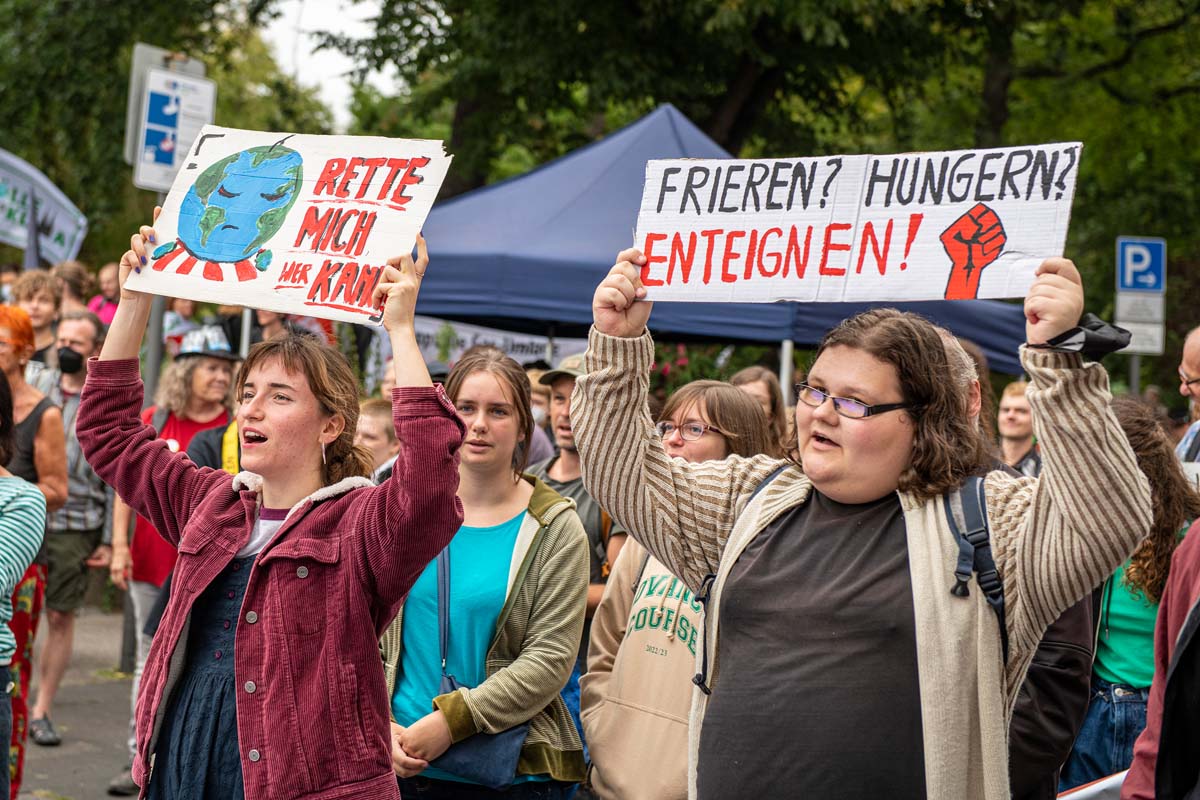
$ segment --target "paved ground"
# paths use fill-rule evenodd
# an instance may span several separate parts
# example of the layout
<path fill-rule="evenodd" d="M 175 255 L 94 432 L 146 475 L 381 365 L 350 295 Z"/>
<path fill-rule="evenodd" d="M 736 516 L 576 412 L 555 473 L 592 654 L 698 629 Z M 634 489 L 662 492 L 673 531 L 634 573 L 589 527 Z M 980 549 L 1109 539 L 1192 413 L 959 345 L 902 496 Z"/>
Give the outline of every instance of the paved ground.
<path fill-rule="evenodd" d="M 122 617 L 118 614 L 107 614 L 88 606 L 77 621 L 74 658 L 58 695 L 53 718 L 64 741 L 60 747 L 45 748 L 29 743 L 20 800 L 99 800 L 107 797 L 105 790 L 108 782 L 125 764 L 130 678 L 116 672 L 122 633 Z M 39 643 L 46 632 L 44 626 L 38 636 Z"/>

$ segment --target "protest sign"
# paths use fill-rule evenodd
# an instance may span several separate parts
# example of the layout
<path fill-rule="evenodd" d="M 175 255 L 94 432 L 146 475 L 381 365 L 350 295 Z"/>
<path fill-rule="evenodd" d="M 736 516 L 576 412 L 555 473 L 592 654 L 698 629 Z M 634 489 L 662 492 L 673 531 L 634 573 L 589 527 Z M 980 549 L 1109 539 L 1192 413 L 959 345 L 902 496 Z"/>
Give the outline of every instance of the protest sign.
<path fill-rule="evenodd" d="M 916 300 L 1023 297 L 1041 260 L 1063 253 L 1082 144 L 1066 144 L 882 156 L 866 155 L 792 159 L 718 160 L 657 160 L 648 162 L 635 244 L 648 259 L 641 272 L 651 301 L 825 301 Z"/>
<path fill-rule="evenodd" d="M 28 219 L 31 197 L 36 196 L 36 221 L 38 233 L 38 253 L 43 261 L 55 263 L 75 258 L 87 233 L 87 219 L 71 201 L 40 171 L 22 159 L 7 151 L 0 149 L 0 241 L 22 249 L 26 249 L 28 236 Z"/>
<path fill-rule="evenodd" d="M 552 342 L 547 336 L 512 332 L 431 317 L 417 316 L 414 321 L 417 343 L 426 362 L 438 361 L 451 364 L 457 361 L 465 350 L 476 345 L 489 345 L 499 349 L 519 363 L 526 364 L 541 360 L 556 363 L 564 356 L 582 352 L 587 349 L 587 340 L 580 338 L 554 338 Z M 547 353 L 547 344 L 552 344 L 553 353 Z"/>
<path fill-rule="evenodd" d="M 157 294 L 358 323 L 379 323 L 381 317 L 370 301 L 387 259 L 410 252 L 451 162 L 440 141 L 269 133 L 205 126 L 191 147 L 155 226 L 157 235 L 147 267 L 130 277 L 130 289 Z"/>

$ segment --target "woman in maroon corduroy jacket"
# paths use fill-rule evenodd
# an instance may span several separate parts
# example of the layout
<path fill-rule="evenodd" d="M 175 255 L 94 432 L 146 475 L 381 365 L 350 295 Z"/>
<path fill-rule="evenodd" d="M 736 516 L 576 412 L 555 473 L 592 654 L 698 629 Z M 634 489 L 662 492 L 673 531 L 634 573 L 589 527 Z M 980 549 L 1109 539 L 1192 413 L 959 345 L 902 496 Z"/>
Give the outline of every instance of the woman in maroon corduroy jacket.
<path fill-rule="evenodd" d="M 89 464 L 180 551 L 172 595 L 148 658 L 137 706 L 138 753 L 132 772 L 145 797 L 167 800 L 177 797 L 328 800 L 399 797 L 390 757 L 386 691 L 377 643 L 415 579 L 462 524 L 456 460 L 464 429 L 442 388 L 432 386 L 413 333 L 413 312 L 419 283 L 428 262 L 423 240 L 418 239 L 419 258 L 392 259 L 375 292 L 395 354 L 394 423 L 403 447 L 389 482 L 371 487 L 368 456 L 352 444 L 358 409 L 357 382 L 341 354 L 309 337 L 293 336 L 255 346 L 237 378 L 243 474 L 195 467 L 183 454 L 173 454 L 138 417 L 143 392 L 136 357 L 150 309 L 150 296 L 122 288 L 120 304 L 98 363 L 92 363 L 78 416 L 78 434 Z M 155 232 L 144 226 L 121 261 L 121 280 L 144 263 Z"/>

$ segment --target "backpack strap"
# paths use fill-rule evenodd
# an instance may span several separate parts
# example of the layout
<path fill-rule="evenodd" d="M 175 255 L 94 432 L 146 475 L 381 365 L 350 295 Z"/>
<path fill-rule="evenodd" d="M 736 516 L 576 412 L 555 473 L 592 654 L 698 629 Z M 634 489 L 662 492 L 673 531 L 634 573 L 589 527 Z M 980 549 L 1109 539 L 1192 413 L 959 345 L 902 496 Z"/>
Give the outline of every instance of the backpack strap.
<path fill-rule="evenodd" d="M 984 481 L 982 477 L 970 476 L 958 488 L 943 497 L 950 530 L 958 543 L 959 555 L 955 571 L 955 583 L 950 592 L 957 597 L 969 597 L 969 579 L 973 571 L 988 604 L 996 614 L 1001 637 L 1003 658 L 1008 661 L 1008 637 L 1005 619 L 1003 585 L 994 561 L 988 527 Z"/>
<path fill-rule="evenodd" d="M 601 568 L 602 576 L 606 581 L 611 571 L 611 565 L 607 557 L 608 546 L 611 539 L 611 533 L 613 525 L 613 520 L 606 510 L 600 508 L 600 545 L 603 551 L 600 555 L 602 563 Z"/>
<path fill-rule="evenodd" d="M 169 409 L 161 407 L 155 407 L 151 419 L 151 424 L 157 434 L 161 434 L 168 420 L 170 413 Z"/>
<path fill-rule="evenodd" d="M 1200 429 L 1195 434 L 1182 460 L 1186 463 L 1191 463 L 1200 460 Z"/>
<path fill-rule="evenodd" d="M 704 578 L 701 585 L 695 595 L 695 599 L 703 606 L 704 613 L 700 646 L 702 651 L 702 659 L 701 672 L 695 675 L 691 681 L 706 695 L 711 695 L 711 688 L 709 684 L 709 671 L 707 646 L 708 630 L 708 603 L 716 577 L 715 573 L 709 573 Z M 763 479 L 753 491 L 743 509 L 751 503 L 763 489 L 789 467 L 791 463 L 784 463 Z"/>

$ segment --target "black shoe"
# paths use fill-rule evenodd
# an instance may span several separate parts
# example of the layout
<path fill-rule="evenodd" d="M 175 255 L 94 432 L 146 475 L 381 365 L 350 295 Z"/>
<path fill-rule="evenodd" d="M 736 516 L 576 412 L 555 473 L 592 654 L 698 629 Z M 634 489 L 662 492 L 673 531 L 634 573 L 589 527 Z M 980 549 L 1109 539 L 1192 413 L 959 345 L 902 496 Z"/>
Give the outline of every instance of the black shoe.
<path fill-rule="evenodd" d="M 36 745 L 47 747 L 60 745 L 62 740 L 48 716 L 33 720 L 29 724 L 29 738 L 33 740 Z"/>

